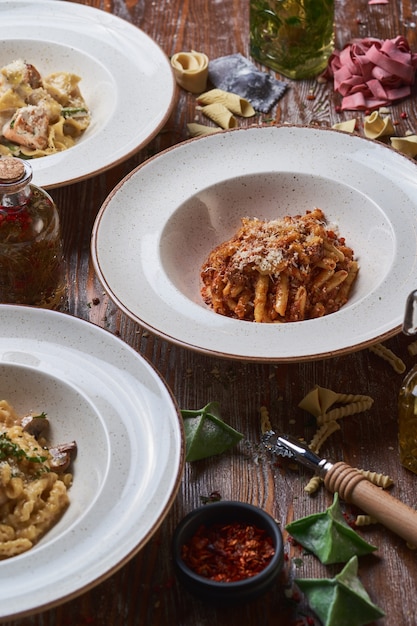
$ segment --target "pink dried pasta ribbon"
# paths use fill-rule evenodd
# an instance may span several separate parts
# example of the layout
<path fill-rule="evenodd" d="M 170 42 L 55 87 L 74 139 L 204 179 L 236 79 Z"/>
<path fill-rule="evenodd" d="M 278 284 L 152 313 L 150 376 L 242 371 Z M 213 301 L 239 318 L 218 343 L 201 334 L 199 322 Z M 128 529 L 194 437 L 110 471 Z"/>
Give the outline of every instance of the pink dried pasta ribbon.
<path fill-rule="evenodd" d="M 342 102 L 341 109 L 346 110 L 373 110 L 382 106 L 386 106 L 394 102 L 408 97 L 411 92 L 411 86 L 414 82 L 417 65 L 417 54 L 411 52 L 408 42 L 402 35 L 395 38 L 383 41 L 375 38 L 369 38 L 353 41 L 341 50 L 335 50 L 329 60 L 327 69 L 324 73 L 325 78 L 334 80 L 334 89 L 342 95 Z"/>

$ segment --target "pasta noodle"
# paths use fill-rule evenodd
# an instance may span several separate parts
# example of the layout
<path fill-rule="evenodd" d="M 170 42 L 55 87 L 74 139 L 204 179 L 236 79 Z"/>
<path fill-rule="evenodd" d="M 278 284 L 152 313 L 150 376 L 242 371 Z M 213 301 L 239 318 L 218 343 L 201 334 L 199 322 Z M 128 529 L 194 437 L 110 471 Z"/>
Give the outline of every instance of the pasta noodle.
<path fill-rule="evenodd" d="M 415 356 L 417 353 L 417 340 L 415 340 L 408 345 L 408 351 L 411 356 Z"/>
<path fill-rule="evenodd" d="M 255 111 L 249 101 L 236 94 L 219 89 L 213 89 L 200 95 L 197 99 L 198 104 L 203 105 L 207 105 L 217 103 L 224 105 L 230 112 L 236 115 L 244 117 L 251 117 L 255 115 Z"/>
<path fill-rule="evenodd" d="M 365 526 L 375 524 L 379 522 L 373 517 L 369 515 L 365 514 L 358 514 L 355 520 L 355 525 L 358 526 Z"/>
<path fill-rule="evenodd" d="M 323 480 L 320 476 L 316 475 L 313 475 L 305 486 L 304 491 L 310 495 L 316 493 L 323 482 Z"/>
<path fill-rule="evenodd" d="M 267 407 L 263 406 L 260 407 L 261 427 L 261 433 L 263 434 L 267 432 L 272 431 L 272 426 L 270 421 L 269 414 Z"/>
<path fill-rule="evenodd" d="M 406 366 L 402 359 L 396 355 L 388 348 L 380 343 L 378 343 L 369 347 L 369 350 L 389 363 L 392 367 L 396 373 L 404 373 Z"/>
<path fill-rule="evenodd" d="M 65 150 L 73 146 L 77 140 L 89 126 L 91 118 L 90 113 L 78 85 L 80 77 L 67 72 L 57 72 L 43 78 L 35 67 L 21 60 L 16 60 L 0 69 L 0 156 L 19 156 L 23 158 L 37 158 Z"/>
<path fill-rule="evenodd" d="M 208 73 L 208 68 L 209 60 L 206 54 L 194 51 L 189 52 L 180 52 L 173 55 L 171 59 L 171 63 L 176 81 L 182 88 L 192 93 L 202 93 L 206 88 Z"/>
<path fill-rule="evenodd" d="M 318 453 L 320 449 L 330 435 L 340 429 L 340 425 L 334 420 L 328 422 L 323 424 L 316 432 L 311 442 L 310 443 L 309 447 L 313 452 Z"/>
<path fill-rule="evenodd" d="M 385 489 L 393 485 L 394 481 L 387 475 L 369 470 L 357 469 L 365 478 L 374 484 L 381 488 Z"/>
<path fill-rule="evenodd" d="M 204 301 L 217 313 L 242 320 L 260 322 L 291 322 L 320 317 L 339 310 L 347 301 L 358 272 L 358 265 L 353 256 L 353 250 L 345 244 L 345 240 L 328 227 L 323 212 L 318 207 L 302 216 L 287 216 L 271 221 L 243 218 L 240 230 L 230 239 L 212 250 L 201 269 L 202 286 L 201 291 Z"/>
<path fill-rule="evenodd" d="M 318 425 L 323 424 L 362 412 L 366 411 L 371 407 L 373 403 L 373 399 L 364 395 L 363 398 L 355 402 L 350 403 L 343 406 L 332 409 L 323 415 L 319 416 L 317 420 Z"/>
<path fill-rule="evenodd" d="M 19 417 L 12 406 L 4 399 L 0 403 L 0 559 L 12 557 L 29 549 L 59 520 L 69 503 L 68 490 L 72 482 L 72 475 L 67 470 L 69 463 L 69 450 L 76 450 L 75 443 L 49 448 L 43 434 L 48 425 L 48 421 L 44 415 Z"/>
<path fill-rule="evenodd" d="M 220 129 L 214 127 L 196 123 L 188 123 L 187 126 L 188 131 L 191 137 L 198 137 L 216 133 L 220 132 Z"/>
<path fill-rule="evenodd" d="M 219 126 L 224 129 L 231 129 L 237 127 L 237 122 L 234 116 L 223 104 L 219 103 L 211 103 L 213 104 L 206 105 L 201 108 L 203 114 L 214 122 Z"/>

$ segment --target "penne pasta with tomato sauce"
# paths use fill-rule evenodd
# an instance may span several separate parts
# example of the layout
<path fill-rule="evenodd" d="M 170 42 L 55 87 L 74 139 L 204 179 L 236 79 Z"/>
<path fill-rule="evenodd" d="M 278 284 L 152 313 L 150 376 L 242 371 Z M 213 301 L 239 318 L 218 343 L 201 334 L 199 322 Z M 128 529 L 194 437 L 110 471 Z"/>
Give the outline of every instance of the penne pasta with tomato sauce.
<path fill-rule="evenodd" d="M 323 211 L 317 207 L 304 215 L 288 216 L 269 221 L 243 217 L 241 227 L 235 235 L 212 250 L 201 269 L 201 294 L 206 304 L 219 314 L 242 320 L 269 323 L 292 322 L 320 317 L 337 311 L 347 302 L 358 273 L 358 264 L 354 257 L 354 252 L 334 230 L 328 227 Z"/>

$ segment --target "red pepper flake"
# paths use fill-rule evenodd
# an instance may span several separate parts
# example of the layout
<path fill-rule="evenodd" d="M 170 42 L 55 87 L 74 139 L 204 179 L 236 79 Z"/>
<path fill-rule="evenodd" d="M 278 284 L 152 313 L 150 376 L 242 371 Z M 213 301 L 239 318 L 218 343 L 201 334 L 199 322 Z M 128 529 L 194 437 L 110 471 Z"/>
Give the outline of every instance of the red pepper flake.
<path fill-rule="evenodd" d="M 271 560 L 275 552 L 272 540 L 265 530 L 250 524 L 236 522 L 228 524 L 214 524 L 210 526 L 201 525 L 188 543 L 182 546 L 181 555 L 186 565 L 200 576 L 219 582 L 233 582 L 250 578 L 263 570 Z"/>
<path fill-rule="evenodd" d="M 406 112 L 405 111 L 400 113 L 400 117 L 403 119 L 407 119 L 408 116 Z"/>

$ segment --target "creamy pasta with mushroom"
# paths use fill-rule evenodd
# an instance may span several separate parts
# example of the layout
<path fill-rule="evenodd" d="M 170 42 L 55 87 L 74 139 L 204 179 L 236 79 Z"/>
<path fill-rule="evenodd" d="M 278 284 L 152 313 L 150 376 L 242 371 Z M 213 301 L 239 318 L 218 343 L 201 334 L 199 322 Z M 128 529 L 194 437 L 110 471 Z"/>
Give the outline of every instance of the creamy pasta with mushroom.
<path fill-rule="evenodd" d="M 47 442 L 49 422 L 45 414 L 18 416 L 14 408 L 5 400 L 0 400 L 0 559 L 12 557 L 28 550 L 59 520 L 69 504 L 68 490 L 72 483 L 72 475 L 68 469 L 76 453 L 76 442 L 51 447 Z"/>

